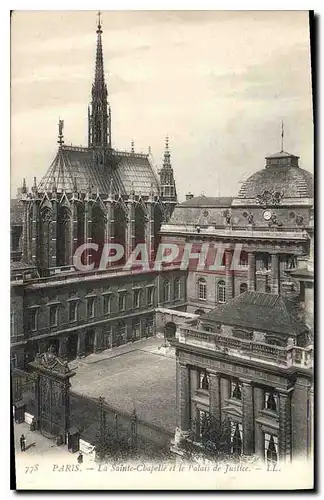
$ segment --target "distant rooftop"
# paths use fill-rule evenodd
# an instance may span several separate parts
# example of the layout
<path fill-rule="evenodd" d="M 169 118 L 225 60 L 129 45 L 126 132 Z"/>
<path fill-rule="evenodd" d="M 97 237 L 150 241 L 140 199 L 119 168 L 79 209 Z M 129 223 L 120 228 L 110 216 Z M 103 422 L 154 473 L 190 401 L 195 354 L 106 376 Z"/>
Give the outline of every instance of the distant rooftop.
<path fill-rule="evenodd" d="M 307 327 L 296 319 L 292 314 L 290 302 L 279 295 L 261 292 L 253 292 L 247 291 L 224 304 L 218 306 L 213 310 L 201 316 L 201 320 L 210 320 L 214 322 L 247 328 L 255 330 L 281 334 L 287 336 L 295 336 L 306 331 Z"/>

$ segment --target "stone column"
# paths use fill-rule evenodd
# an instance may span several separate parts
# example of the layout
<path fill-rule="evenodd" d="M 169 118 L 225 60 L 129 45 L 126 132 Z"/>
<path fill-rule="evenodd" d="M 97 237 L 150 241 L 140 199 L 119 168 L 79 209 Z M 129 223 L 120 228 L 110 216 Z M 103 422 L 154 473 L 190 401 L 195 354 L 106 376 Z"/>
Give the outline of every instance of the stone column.
<path fill-rule="evenodd" d="M 229 250 L 225 250 L 225 274 L 226 294 L 226 302 L 231 299 L 233 298 L 233 272 L 231 269 L 232 253 L 233 252 Z"/>
<path fill-rule="evenodd" d="M 66 337 L 63 337 L 59 338 L 59 350 L 58 354 L 60 358 L 65 359 L 67 358 L 67 346 L 68 338 Z"/>
<path fill-rule="evenodd" d="M 131 254 L 134 248 L 135 240 L 135 206 L 133 202 L 129 202 L 128 205 L 128 218 L 126 232 L 126 262 L 127 260 Z"/>
<path fill-rule="evenodd" d="M 249 251 L 248 256 L 248 291 L 255 291 L 256 289 L 256 264 L 255 253 Z"/>
<path fill-rule="evenodd" d="M 290 455 L 291 434 L 290 425 L 290 400 L 288 392 L 279 392 L 279 432 L 278 441 L 279 455 L 280 461 L 285 462 Z"/>
<path fill-rule="evenodd" d="M 50 247 L 49 266 L 52 267 L 56 267 L 57 261 L 57 202 L 54 198 L 52 201 L 52 219 L 50 222 L 49 232 L 50 232 L 49 238 L 50 240 Z"/>
<path fill-rule="evenodd" d="M 72 201 L 71 208 L 70 232 L 70 241 L 69 239 L 70 247 L 69 264 L 72 265 L 73 263 L 73 256 L 78 246 L 78 216 L 77 205 L 76 201 Z"/>
<path fill-rule="evenodd" d="M 38 257 L 39 245 L 38 241 L 39 223 L 38 225 L 39 219 L 39 214 L 38 205 L 36 200 L 33 201 L 32 210 L 31 232 L 31 260 L 34 265 L 37 265 L 38 261 Z"/>
<path fill-rule="evenodd" d="M 189 387 L 189 371 L 187 366 L 181 364 L 177 358 L 177 392 L 178 396 L 177 413 L 177 425 L 180 429 L 183 436 L 189 431 L 190 427 L 190 411 L 189 406 L 190 402 Z"/>
<path fill-rule="evenodd" d="M 254 405 L 254 417 L 255 419 L 259 417 L 260 413 L 264 406 L 264 389 L 257 387 L 253 387 Z M 262 429 L 260 424 L 255 423 L 254 439 L 255 441 L 255 453 L 260 456 L 264 456 L 264 441 Z"/>
<path fill-rule="evenodd" d="M 81 357 L 85 356 L 85 330 L 81 330 L 78 335 L 77 353 L 77 357 Z"/>
<path fill-rule="evenodd" d="M 278 254 L 272 254 L 271 257 L 271 293 L 274 294 L 278 294 L 280 293 L 279 280 L 279 258 Z"/>
<path fill-rule="evenodd" d="M 221 419 L 221 410 L 220 387 L 220 377 L 218 373 L 209 371 L 210 389 L 210 415 L 214 417 L 218 425 L 220 425 Z"/>
<path fill-rule="evenodd" d="M 254 453 L 254 422 L 253 399 L 253 389 L 250 381 L 248 382 L 242 382 L 242 394 L 243 424 L 243 454 L 248 455 Z"/>

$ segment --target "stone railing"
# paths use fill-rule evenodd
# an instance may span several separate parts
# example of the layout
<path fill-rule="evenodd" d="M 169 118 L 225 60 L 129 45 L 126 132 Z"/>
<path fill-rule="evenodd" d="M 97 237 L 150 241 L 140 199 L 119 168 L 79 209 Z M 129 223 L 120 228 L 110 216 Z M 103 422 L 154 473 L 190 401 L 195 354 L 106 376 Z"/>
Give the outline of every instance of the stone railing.
<path fill-rule="evenodd" d="M 276 346 L 260 342 L 256 342 L 222 334 L 189 328 L 179 327 L 179 342 L 183 344 L 195 346 L 217 352 L 221 352 L 227 355 L 246 359 L 255 360 L 268 364 L 286 367 L 296 366 L 307 369 L 313 368 L 313 345 L 305 348 L 295 346 L 283 347 Z"/>

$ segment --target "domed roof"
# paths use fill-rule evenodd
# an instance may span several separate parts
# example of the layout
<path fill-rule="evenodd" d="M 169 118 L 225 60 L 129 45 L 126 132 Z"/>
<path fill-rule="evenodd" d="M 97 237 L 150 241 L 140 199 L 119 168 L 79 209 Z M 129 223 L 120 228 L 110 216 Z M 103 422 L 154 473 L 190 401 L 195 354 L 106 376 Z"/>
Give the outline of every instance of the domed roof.
<path fill-rule="evenodd" d="M 309 172 L 303 169 L 298 166 L 298 157 L 282 151 L 266 158 L 266 167 L 258 171 L 248 178 L 243 184 L 238 194 L 238 198 L 243 199 L 251 199 L 256 198 L 265 191 L 275 193 L 282 193 L 282 198 L 312 198 L 314 189 L 313 175 Z"/>

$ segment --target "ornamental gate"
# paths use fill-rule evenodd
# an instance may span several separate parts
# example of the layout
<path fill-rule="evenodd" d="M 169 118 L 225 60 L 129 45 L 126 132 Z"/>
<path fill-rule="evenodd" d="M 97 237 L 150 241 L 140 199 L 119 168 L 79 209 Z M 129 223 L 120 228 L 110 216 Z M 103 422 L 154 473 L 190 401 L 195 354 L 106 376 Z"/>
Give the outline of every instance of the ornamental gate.
<path fill-rule="evenodd" d="M 67 433 L 70 427 L 70 397 L 69 393 L 70 385 L 70 378 L 76 374 L 70 370 L 67 362 L 54 355 L 52 345 L 45 354 L 37 354 L 35 360 L 29 364 L 33 371 L 35 383 L 35 399 L 36 403 L 35 420 L 36 429 L 47 437 L 55 437 L 62 436 L 62 440 L 65 444 Z"/>

